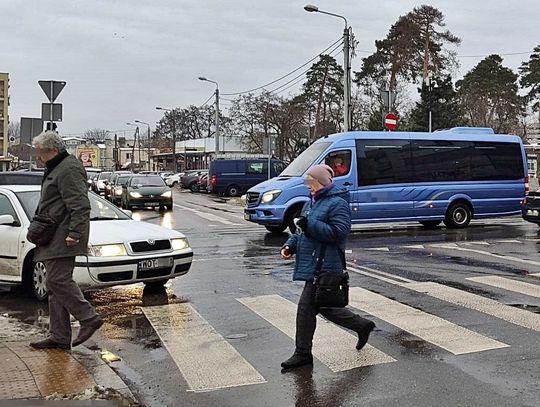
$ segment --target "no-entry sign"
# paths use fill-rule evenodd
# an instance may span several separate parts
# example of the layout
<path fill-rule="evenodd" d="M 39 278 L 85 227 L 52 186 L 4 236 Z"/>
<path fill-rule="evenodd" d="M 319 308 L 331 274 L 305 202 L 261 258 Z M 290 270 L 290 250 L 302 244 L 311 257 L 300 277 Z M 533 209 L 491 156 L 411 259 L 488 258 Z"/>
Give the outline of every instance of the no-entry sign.
<path fill-rule="evenodd" d="M 394 113 L 390 112 L 385 115 L 384 120 L 384 127 L 388 130 L 392 131 L 396 130 L 397 126 L 397 117 Z"/>

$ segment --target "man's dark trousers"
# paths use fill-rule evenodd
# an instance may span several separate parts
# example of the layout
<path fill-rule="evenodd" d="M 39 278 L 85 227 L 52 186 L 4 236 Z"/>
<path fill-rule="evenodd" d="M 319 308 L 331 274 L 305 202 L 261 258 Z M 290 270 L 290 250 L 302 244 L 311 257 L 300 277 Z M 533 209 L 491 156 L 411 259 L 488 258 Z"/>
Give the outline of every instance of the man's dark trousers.
<path fill-rule="evenodd" d="M 73 271 L 75 263 L 75 257 L 64 257 L 44 261 L 46 269 L 46 285 L 48 293 L 50 321 L 50 336 L 53 341 L 63 344 L 71 344 L 72 334 L 71 327 L 70 314 L 74 316 L 78 321 L 84 321 L 96 316 L 96 311 L 92 306 L 84 297 L 79 286 L 73 281 Z"/>
<path fill-rule="evenodd" d="M 313 337 L 316 327 L 316 319 L 317 313 L 320 313 L 323 317 L 336 324 L 343 327 L 356 332 L 361 332 L 371 325 L 370 321 L 354 313 L 346 308 L 322 308 L 318 309 L 314 307 L 312 302 L 314 287 L 312 282 L 306 282 L 298 304 L 296 322 L 296 354 L 306 355 L 311 354 Z"/>

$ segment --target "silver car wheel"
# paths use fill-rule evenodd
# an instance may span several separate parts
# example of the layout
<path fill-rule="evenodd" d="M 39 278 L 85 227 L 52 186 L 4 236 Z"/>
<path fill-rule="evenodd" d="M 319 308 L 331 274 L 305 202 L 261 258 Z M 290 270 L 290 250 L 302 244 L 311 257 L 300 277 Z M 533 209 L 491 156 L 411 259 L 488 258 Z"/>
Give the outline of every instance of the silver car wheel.
<path fill-rule="evenodd" d="M 46 280 L 46 268 L 44 262 L 35 262 L 33 270 L 33 291 L 35 295 L 38 300 L 42 300 L 47 297 Z"/>

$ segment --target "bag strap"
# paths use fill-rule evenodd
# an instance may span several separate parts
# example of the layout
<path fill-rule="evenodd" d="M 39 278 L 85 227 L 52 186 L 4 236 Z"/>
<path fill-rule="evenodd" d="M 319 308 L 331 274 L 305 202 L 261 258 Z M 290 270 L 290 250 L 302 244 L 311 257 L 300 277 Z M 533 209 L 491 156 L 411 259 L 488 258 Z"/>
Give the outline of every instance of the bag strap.
<path fill-rule="evenodd" d="M 317 258 L 316 267 L 315 269 L 316 273 L 320 273 L 322 270 L 324 260 L 326 252 L 327 247 L 327 243 L 323 243 L 320 248 L 319 255 Z M 343 270 L 347 270 L 346 260 L 344 251 L 341 248 L 337 247 L 339 252 L 340 258 L 340 259 L 342 263 Z"/>

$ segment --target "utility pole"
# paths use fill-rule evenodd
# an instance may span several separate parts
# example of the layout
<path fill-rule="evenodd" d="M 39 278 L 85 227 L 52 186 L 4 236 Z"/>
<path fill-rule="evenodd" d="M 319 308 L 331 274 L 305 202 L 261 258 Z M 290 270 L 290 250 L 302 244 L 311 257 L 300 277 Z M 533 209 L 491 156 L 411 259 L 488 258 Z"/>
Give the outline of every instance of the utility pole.
<path fill-rule="evenodd" d="M 216 109 L 215 116 L 215 149 L 216 159 L 220 151 L 219 141 L 220 137 L 220 130 L 219 125 L 220 127 L 219 118 L 219 89 L 216 85 L 215 98 L 215 111 Z"/>
<path fill-rule="evenodd" d="M 351 77 L 350 54 L 350 31 L 348 26 L 346 25 L 343 36 L 344 48 L 344 114 L 344 132 L 350 131 L 351 123 L 350 101 L 351 99 Z"/>
<path fill-rule="evenodd" d="M 173 167 L 175 173 L 178 173 L 177 159 L 176 156 L 176 119 L 173 113 L 171 116 L 173 129 L 172 127 L 172 141 Z"/>

